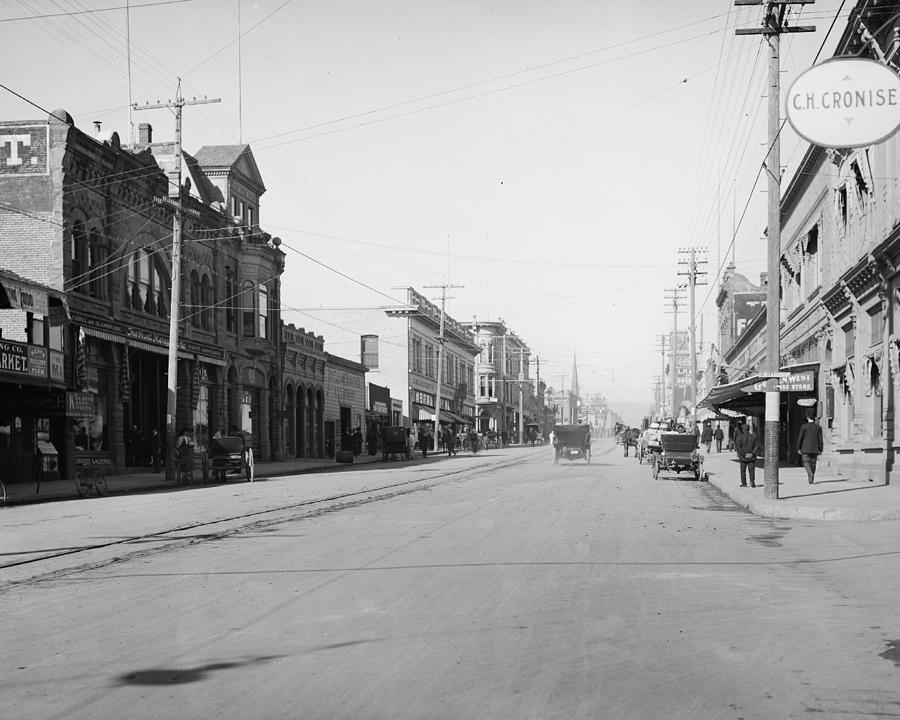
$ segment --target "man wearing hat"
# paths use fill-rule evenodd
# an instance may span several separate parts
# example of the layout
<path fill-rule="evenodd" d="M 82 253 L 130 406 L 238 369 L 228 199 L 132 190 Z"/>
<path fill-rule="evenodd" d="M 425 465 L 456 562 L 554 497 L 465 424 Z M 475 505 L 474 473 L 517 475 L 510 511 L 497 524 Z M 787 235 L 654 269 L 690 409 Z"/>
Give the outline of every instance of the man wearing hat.
<path fill-rule="evenodd" d="M 821 427 L 815 420 L 814 414 L 810 412 L 807 418 L 807 422 L 802 425 L 798 435 L 797 446 L 803 466 L 806 471 L 809 483 L 813 485 L 817 462 L 817 457 L 823 452 L 823 432 Z"/>

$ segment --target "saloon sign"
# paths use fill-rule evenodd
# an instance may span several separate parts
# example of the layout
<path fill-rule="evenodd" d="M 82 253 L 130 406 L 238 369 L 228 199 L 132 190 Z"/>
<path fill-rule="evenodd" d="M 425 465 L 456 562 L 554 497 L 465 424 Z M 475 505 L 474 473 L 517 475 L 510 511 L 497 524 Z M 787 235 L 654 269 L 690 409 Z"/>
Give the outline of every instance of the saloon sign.
<path fill-rule="evenodd" d="M 801 74 L 788 89 L 786 100 L 787 118 L 796 132 L 814 145 L 833 148 L 861 147 L 878 143 L 888 138 L 900 128 L 900 77 L 890 68 L 876 61 L 859 58 L 836 58 L 816 65 Z"/>

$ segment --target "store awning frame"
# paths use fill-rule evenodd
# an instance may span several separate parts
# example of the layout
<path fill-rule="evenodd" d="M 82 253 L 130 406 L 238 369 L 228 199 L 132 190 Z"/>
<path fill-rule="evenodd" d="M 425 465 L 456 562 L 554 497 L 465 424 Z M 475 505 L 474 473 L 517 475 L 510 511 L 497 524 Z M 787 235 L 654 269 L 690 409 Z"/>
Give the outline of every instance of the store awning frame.
<path fill-rule="evenodd" d="M 768 373 L 761 373 L 752 375 L 726 384 L 714 386 L 698 404 L 697 408 L 712 408 L 719 412 L 724 408 L 731 409 L 755 408 L 764 403 L 765 392 L 748 390 L 754 385 L 767 379 Z M 797 373 L 809 370 L 818 370 L 820 364 L 817 360 L 782 367 L 780 372 Z M 781 391 L 785 394 L 791 391 Z"/>

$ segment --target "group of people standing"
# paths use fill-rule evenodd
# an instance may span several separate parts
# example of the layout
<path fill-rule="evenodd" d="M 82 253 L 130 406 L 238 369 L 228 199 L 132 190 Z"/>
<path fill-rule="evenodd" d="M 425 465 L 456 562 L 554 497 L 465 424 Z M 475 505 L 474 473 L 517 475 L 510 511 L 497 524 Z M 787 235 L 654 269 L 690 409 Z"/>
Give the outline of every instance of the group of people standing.
<path fill-rule="evenodd" d="M 748 483 L 751 488 L 756 488 L 755 473 L 757 458 L 762 452 L 762 443 L 750 424 L 738 421 L 728 442 L 735 451 L 739 462 L 741 487 L 746 487 Z M 796 446 L 809 483 L 814 484 L 818 456 L 822 454 L 824 448 L 822 427 L 816 422 L 814 415 L 810 414 L 798 433 Z M 708 454 L 712 440 L 716 440 L 717 452 L 721 452 L 721 447 L 724 436 L 721 424 L 717 424 L 715 431 L 706 422 L 700 436 L 700 440 L 706 447 Z"/>

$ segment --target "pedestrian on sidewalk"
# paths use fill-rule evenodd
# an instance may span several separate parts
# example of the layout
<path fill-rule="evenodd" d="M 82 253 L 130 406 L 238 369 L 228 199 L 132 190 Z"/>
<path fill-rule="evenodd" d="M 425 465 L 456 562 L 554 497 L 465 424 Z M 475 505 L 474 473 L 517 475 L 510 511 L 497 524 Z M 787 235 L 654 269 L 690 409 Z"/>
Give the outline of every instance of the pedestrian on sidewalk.
<path fill-rule="evenodd" d="M 814 416 L 810 414 L 807 419 L 808 421 L 802 425 L 798 435 L 797 444 L 803 466 L 806 471 L 809 484 L 813 485 L 817 462 L 817 457 L 823 452 L 823 432 L 821 427 L 815 420 Z"/>
<path fill-rule="evenodd" d="M 162 447 L 160 434 L 156 428 L 152 428 L 151 435 L 149 441 L 149 449 L 155 474 L 160 472 L 160 460 Z"/>
<path fill-rule="evenodd" d="M 756 459 L 759 452 L 759 443 L 758 438 L 749 426 L 741 426 L 736 429 L 735 436 L 735 447 L 740 463 L 740 481 L 741 487 L 747 487 L 747 476 L 749 472 L 749 481 L 750 487 L 756 488 L 755 479 L 755 471 Z"/>
<path fill-rule="evenodd" d="M 721 427 L 721 423 L 717 423 L 716 431 L 715 429 L 714 434 L 714 438 L 716 442 L 717 453 L 721 453 L 722 449 L 722 445 L 724 437 L 724 433 Z"/>
<path fill-rule="evenodd" d="M 706 449 L 706 453 L 709 454 L 712 441 L 713 437 L 713 432 L 711 426 L 708 422 L 704 422 L 702 432 L 700 438 L 700 442 L 704 445 Z"/>
<path fill-rule="evenodd" d="M 431 438 L 427 430 L 427 426 L 423 424 L 419 426 L 418 437 L 418 441 L 420 449 L 422 452 L 423 459 L 427 458 L 427 451 L 432 448 L 430 444 Z"/>

